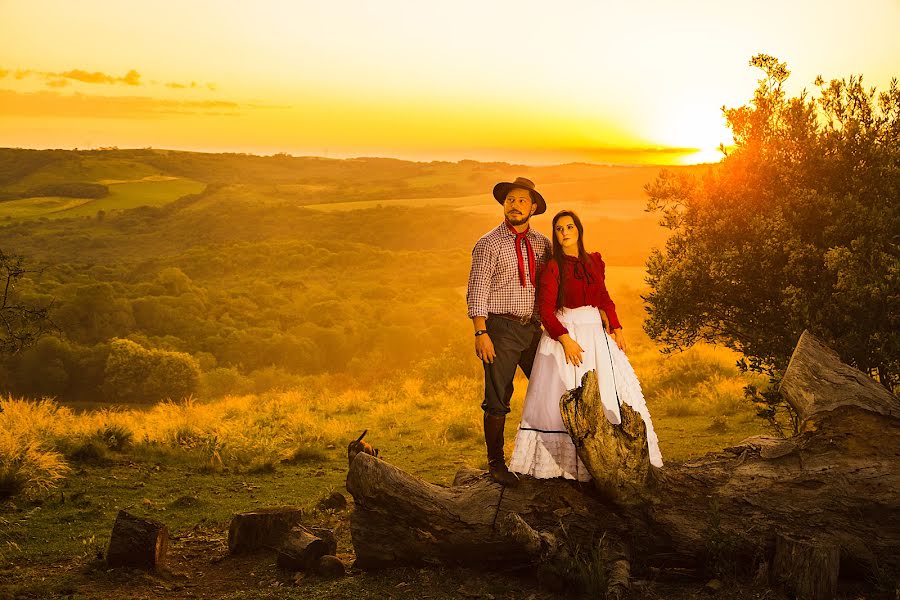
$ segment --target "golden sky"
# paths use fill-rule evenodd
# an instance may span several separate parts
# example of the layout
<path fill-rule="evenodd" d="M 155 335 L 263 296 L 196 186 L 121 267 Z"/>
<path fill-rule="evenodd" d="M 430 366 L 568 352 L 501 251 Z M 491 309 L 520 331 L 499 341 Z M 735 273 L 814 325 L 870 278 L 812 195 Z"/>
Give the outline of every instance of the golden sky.
<path fill-rule="evenodd" d="M 892 76 L 900 75 L 900 1 L 764 0 L 753 2 L 669 0 L 593 1 L 408 0 L 94 1 L 0 0 L 0 146 L 83 148 L 114 146 L 330 156 L 391 156 L 421 160 L 502 160 L 537 164 L 574 161 L 609 162 L 677 162 L 717 158 L 710 150 L 729 139 L 719 108 L 743 104 L 750 98 L 759 74 L 747 64 L 751 56 L 762 51 L 789 62 L 791 93 L 810 87 L 819 73 L 827 79 L 862 73 L 868 83 L 885 89 Z M 686 156 L 686 147 L 704 151 Z"/>

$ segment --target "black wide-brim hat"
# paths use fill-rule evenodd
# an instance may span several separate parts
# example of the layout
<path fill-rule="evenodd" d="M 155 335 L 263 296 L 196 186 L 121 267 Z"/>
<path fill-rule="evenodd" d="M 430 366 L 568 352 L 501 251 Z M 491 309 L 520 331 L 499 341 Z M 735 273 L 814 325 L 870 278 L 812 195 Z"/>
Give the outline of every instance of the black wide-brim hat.
<path fill-rule="evenodd" d="M 538 205 L 534 215 L 543 214 L 546 210 L 546 202 L 540 193 L 535 189 L 535 185 L 531 180 L 518 176 L 514 182 L 501 182 L 496 184 L 493 189 L 493 195 L 497 201 L 501 205 L 505 203 L 505 198 L 511 189 L 518 188 L 528 190 Z"/>

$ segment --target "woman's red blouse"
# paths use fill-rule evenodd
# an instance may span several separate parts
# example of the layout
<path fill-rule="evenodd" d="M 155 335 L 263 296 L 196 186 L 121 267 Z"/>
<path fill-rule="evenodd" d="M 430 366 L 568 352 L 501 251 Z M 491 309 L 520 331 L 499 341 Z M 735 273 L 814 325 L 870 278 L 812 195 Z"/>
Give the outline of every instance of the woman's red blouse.
<path fill-rule="evenodd" d="M 563 306 L 567 308 L 575 308 L 583 306 L 594 306 L 604 311 L 608 317 L 611 328 L 616 329 L 621 327 L 615 310 L 615 306 L 607 290 L 605 283 L 605 265 L 599 253 L 591 253 L 587 262 L 575 257 L 566 256 L 564 265 L 565 271 L 565 285 Z M 542 323 L 549 336 L 556 340 L 568 331 L 561 323 L 556 315 L 556 305 L 560 279 L 559 265 L 555 259 L 550 259 L 540 274 L 537 298 L 538 308 Z"/>

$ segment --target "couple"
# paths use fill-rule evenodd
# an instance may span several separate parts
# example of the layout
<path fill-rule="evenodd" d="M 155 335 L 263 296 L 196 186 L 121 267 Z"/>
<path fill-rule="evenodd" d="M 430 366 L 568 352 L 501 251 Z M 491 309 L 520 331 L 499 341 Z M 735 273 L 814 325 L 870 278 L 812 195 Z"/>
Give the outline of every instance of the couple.
<path fill-rule="evenodd" d="M 620 423 L 619 405 L 626 402 L 641 415 L 646 425 L 651 464 L 662 467 L 657 438 L 636 376 L 625 354 L 625 339 L 605 283 L 605 266 L 599 253 L 586 253 L 583 243 L 583 226 L 575 213 L 564 209 L 552 219 L 553 242 L 529 227 L 529 219 L 546 211 L 546 202 L 530 180 L 521 177 L 512 182 L 499 182 L 493 189 L 494 198 L 503 206 L 504 222 L 478 240 L 473 251 L 467 294 L 468 314 L 475 327 L 475 353 L 483 362 L 485 378 L 484 409 L 484 432 L 491 478 L 507 486 L 518 483 L 516 472 L 540 478 L 560 477 L 585 481 L 590 478 L 563 423 L 559 403 L 564 391 L 579 386 L 583 374 L 592 369 L 597 371 L 603 409 L 611 423 Z M 509 469 L 504 459 L 504 429 L 513 390 L 513 379 L 518 366 L 530 381 Z"/>

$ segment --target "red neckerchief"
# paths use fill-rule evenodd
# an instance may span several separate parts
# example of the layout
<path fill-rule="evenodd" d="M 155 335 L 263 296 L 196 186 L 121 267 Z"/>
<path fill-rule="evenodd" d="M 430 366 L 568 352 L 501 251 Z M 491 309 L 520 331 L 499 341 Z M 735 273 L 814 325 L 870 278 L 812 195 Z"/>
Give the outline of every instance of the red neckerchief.
<path fill-rule="evenodd" d="M 535 279 L 536 261 L 534 251 L 527 235 L 530 230 L 530 226 L 524 231 L 520 233 L 515 230 L 508 220 L 504 220 L 509 231 L 515 235 L 515 243 L 517 255 L 520 283 L 522 287 L 526 287 L 526 282 L 524 260 L 521 248 L 521 241 L 524 240 L 528 256 L 529 266 L 529 278 L 533 286 L 535 286 Z"/>

